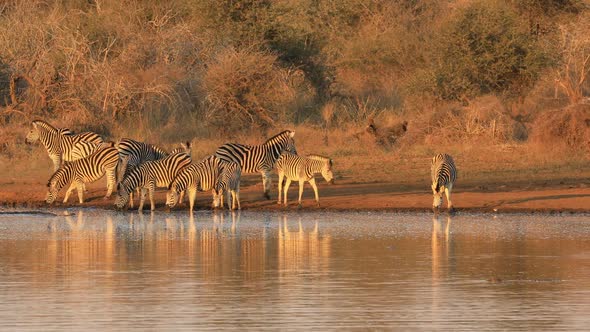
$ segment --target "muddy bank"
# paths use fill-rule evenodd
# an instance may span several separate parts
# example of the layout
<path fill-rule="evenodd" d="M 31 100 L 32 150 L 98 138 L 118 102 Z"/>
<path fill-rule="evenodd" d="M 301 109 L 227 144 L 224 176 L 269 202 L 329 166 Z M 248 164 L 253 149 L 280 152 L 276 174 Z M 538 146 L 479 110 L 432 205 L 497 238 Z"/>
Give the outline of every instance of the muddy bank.
<path fill-rule="evenodd" d="M 453 201 L 457 211 L 493 212 L 590 212 L 590 189 L 585 186 L 563 185 L 551 185 L 542 184 L 524 189 L 507 186 L 492 188 L 471 187 L 458 189 L 453 193 Z M 320 184 L 319 188 L 321 205 L 318 209 L 331 211 L 431 211 L 432 197 L 428 191 L 417 187 L 404 187 L 391 183 L 378 183 L 350 184 L 344 183 L 331 186 Z M 48 207 L 44 201 L 45 187 L 40 183 L 0 183 L 0 205 L 4 208 L 37 208 Z M 276 201 L 276 189 L 272 191 L 273 200 L 265 200 L 262 196 L 261 185 L 255 184 L 241 187 L 242 210 L 297 210 L 298 185 L 292 185 L 289 194 L 289 208 L 280 207 Z M 91 185 L 85 195 L 85 203 L 81 206 L 113 209 L 114 197 L 104 201 L 105 188 L 103 183 L 100 181 Z M 304 190 L 302 210 L 317 209 L 313 196 L 313 190 L 307 185 Z M 196 204 L 196 209 L 209 209 L 211 198 L 210 193 L 198 193 Z M 156 192 L 157 210 L 164 210 L 165 190 Z M 75 192 L 68 204 L 54 203 L 54 207 L 79 206 Z M 185 210 L 186 206 L 175 207 L 175 210 Z M 62 190 L 59 197 L 63 198 L 65 190 Z M 144 209 L 150 209 L 148 200 Z"/>

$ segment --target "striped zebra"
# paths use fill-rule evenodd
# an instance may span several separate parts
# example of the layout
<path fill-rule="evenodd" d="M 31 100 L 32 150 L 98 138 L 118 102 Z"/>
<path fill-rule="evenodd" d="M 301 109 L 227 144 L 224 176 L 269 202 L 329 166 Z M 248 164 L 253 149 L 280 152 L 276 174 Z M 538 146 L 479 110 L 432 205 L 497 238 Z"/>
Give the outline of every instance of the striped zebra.
<path fill-rule="evenodd" d="M 61 166 L 64 161 L 74 161 L 71 153 L 73 147 L 77 142 L 84 141 L 95 143 L 102 143 L 103 139 L 98 134 L 91 132 L 86 132 L 78 134 L 74 134 L 69 129 L 65 128 L 58 129 L 46 122 L 41 120 L 36 120 L 31 122 L 33 127 L 24 140 L 28 144 L 33 144 L 39 141 L 43 144 L 46 149 L 48 154 L 54 165 L 54 173 Z"/>
<path fill-rule="evenodd" d="M 128 202 L 133 191 L 137 188 L 141 188 L 140 202 L 138 209 L 141 213 L 147 191 L 148 192 L 152 211 L 155 210 L 154 193 L 156 187 L 163 187 L 167 188 L 176 176 L 180 170 L 188 166 L 191 162 L 191 158 L 187 153 L 179 152 L 158 160 L 144 162 L 130 172 L 117 187 L 118 193 L 114 204 L 117 208 L 122 209 Z"/>
<path fill-rule="evenodd" d="M 224 208 L 224 195 L 227 200 L 227 205 L 229 209 L 234 210 L 236 209 L 236 202 L 237 204 L 237 209 L 241 209 L 239 194 L 239 190 L 241 174 L 241 166 L 232 162 L 220 161 L 221 171 L 214 190 L 213 199 L 213 207 L 216 208 L 220 206 Z"/>
<path fill-rule="evenodd" d="M 96 143 L 85 141 L 80 141 L 73 145 L 71 154 L 72 158 L 72 161 L 78 160 L 84 158 L 88 156 L 97 150 L 101 148 L 108 147 L 114 147 L 115 142 L 108 142 Z"/>
<path fill-rule="evenodd" d="M 296 153 L 294 138 L 295 131 L 286 130 L 270 138 L 264 144 L 253 146 L 234 143 L 228 143 L 223 145 L 216 150 L 215 156 L 223 160 L 239 164 L 241 167 L 242 174 L 261 173 L 263 182 L 264 192 L 265 199 L 270 199 L 269 193 L 271 185 L 271 179 L 270 174 L 282 152 L 286 151 Z"/>
<path fill-rule="evenodd" d="M 305 181 L 309 182 L 314 191 L 316 201 L 318 208 L 320 205 L 318 191 L 314 175 L 320 172 L 329 185 L 334 183 L 332 170 L 333 164 L 333 160 L 327 157 L 316 155 L 310 155 L 303 157 L 289 153 L 283 153 L 277 162 L 276 166 L 278 173 L 278 188 L 279 194 L 277 203 L 281 205 L 281 194 L 284 189 L 284 201 L 283 204 L 287 207 L 287 194 L 291 181 L 299 181 L 299 207 L 301 207 L 303 189 Z M 283 178 L 287 179 L 284 188 L 282 188 L 283 182 Z"/>
<path fill-rule="evenodd" d="M 173 180 L 168 189 L 166 205 L 170 208 L 174 207 L 178 201 L 178 195 L 183 191 L 188 191 L 189 203 L 189 211 L 193 211 L 197 191 L 204 191 L 215 190 L 221 169 L 221 160 L 218 158 L 212 155 L 195 164 L 192 164 L 180 171 L 174 180 Z"/>
<path fill-rule="evenodd" d="M 128 174 L 141 164 L 148 161 L 160 160 L 168 156 L 167 152 L 161 148 L 154 145 L 127 138 L 122 138 L 116 145 L 122 161 L 117 176 L 117 182 L 121 182 L 125 177 Z M 191 148 L 190 143 L 191 142 L 181 143 L 181 147 L 173 150 L 172 154 L 180 152 L 184 152 L 190 155 Z M 133 208 L 133 194 L 130 192 L 130 200 L 129 198 L 130 207 Z"/>
<path fill-rule="evenodd" d="M 73 190 L 77 189 L 79 201 L 82 205 L 83 199 L 84 184 L 93 182 L 101 178 L 106 172 L 107 182 L 107 193 L 104 199 L 109 198 L 115 186 L 116 168 L 119 161 L 119 155 L 117 150 L 113 147 L 107 146 L 99 149 L 87 157 L 72 162 L 66 163 L 55 172 L 48 181 L 48 192 L 46 197 L 46 201 L 49 205 L 54 202 L 59 191 L 67 184 L 71 184 L 67 191 L 63 202 L 66 203 Z"/>
<path fill-rule="evenodd" d="M 457 177 L 457 170 L 453 158 L 447 154 L 438 154 L 432 158 L 431 167 L 431 172 L 433 199 L 433 211 L 438 211 L 443 201 L 443 193 L 446 193 L 448 210 L 452 213 L 453 207 L 451 199 L 451 192 L 455 181 Z"/>

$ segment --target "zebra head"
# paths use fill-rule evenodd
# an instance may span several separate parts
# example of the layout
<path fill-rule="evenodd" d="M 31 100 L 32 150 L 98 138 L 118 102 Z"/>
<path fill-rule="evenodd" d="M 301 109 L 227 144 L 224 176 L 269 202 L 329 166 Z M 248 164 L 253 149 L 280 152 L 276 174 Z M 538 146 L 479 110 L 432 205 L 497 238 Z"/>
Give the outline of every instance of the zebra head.
<path fill-rule="evenodd" d="M 33 144 L 40 140 L 40 135 L 39 130 L 37 127 L 36 121 L 33 121 L 32 123 L 33 127 L 28 133 L 26 136 L 25 141 L 26 144 Z"/>
<path fill-rule="evenodd" d="M 223 194 L 224 190 L 213 190 L 213 201 L 212 206 L 213 208 L 217 208 L 221 206 L 221 203 L 223 199 Z"/>
<path fill-rule="evenodd" d="M 52 204 L 56 200 L 58 192 L 62 189 L 66 182 L 68 166 L 60 168 L 52 175 L 47 184 L 48 190 L 45 201 L 49 204 Z"/>
<path fill-rule="evenodd" d="M 170 208 L 172 208 L 177 204 L 179 199 L 179 195 L 175 188 L 176 187 L 171 186 L 168 191 L 166 197 L 166 206 Z"/>
<path fill-rule="evenodd" d="M 117 195 L 114 204 L 116 208 L 121 210 L 122 209 L 126 206 L 129 201 L 130 193 L 130 191 L 126 189 L 122 182 L 117 185 Z"/>
<path fill-rule="evenodd" d="M 329 184 L 334 184 L 334 176 L 332 170 L 333 164 L 333 160 L 331 159 L 328 160 L 330 161 L 327 161 L 325 166 L 322 169 L 322 175 L 324 178 L 328 183 Z"/>
<path fill-rule="evenodd" d="M 271 146 L 273 151 L 277 158 L 279 157 L 281 153 L 285 151 L 289 152 L 293 154 L 297 154 L 294 138 L 295 132 L 290 130 L 286 130 L 268 139 L 263 145 Z"/>
<path fill-rule="evenodd" d="M 443 195 L 445 190 L 444 186 L 440 186 L 437 182 L 432 184 L 433 198 L 433 209 L 434 209 L 438 210 L 442 204 L 443 200 Z"/>
<path fill-rule="evenodd" d="M 333 169 L 333 161 L 331 158 L 320 155 L 311 154 L 306 156 L 308 158 L 317 162 L 317 161 L 321 162 L 321 167 L 320 171 L 323 177 L 328 183 L 329 184 L 334 184 L 334 177 L 332 169 Z"/>

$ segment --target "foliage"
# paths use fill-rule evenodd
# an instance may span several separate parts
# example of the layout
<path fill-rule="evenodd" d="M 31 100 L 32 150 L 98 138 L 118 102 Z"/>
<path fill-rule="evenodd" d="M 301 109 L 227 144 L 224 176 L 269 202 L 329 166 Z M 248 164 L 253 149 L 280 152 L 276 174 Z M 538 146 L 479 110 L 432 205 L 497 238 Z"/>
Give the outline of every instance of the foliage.
<path fill-rule="evenodd" d="M 549 65 L 549 61 L 536 39 L 531 36 L 526 27 L 519 23 L 516 13 L 503 3 L 482 1 L 476 2 L 461 10 L 448 23 L 439 41 L 440 58 L 435 67 L 436 90 L 433 92 L 444 99 L 464 100 L 487 93 L 520 93 L 537 79 L 543 68 Z"/>

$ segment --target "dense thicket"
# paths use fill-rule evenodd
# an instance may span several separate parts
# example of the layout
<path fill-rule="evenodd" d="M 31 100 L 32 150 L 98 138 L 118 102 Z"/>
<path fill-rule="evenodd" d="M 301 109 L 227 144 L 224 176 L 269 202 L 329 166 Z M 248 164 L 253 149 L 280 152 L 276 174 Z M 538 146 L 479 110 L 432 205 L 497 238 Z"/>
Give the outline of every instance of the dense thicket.
<path fill-rule="evenodd" d="M 401 113 L 408 118 L 432 110 L 465 106 L 485 95 L 493 95 L 495 103 L 500 100 L 502 117 L 514 117 L 533 103 L 535 108 L 548 97 L 556 105 L 581 102 L 589 92 L 587 76 L 590 70 L 590 17 L 584 0 L 457 0 L 444 2 L 433 0 L 204 0 L 140 0 L 14 0 L 0 3 L 0 103 L 3 123 L 27 121 L 35 117 L 62 118 L 74 116 L 77 122 L 104 132 L 116 127 L 158 128 L 161 135 L 195 134 L 220 129 L 227 133 L 255 128 L 263 130 L 281 124 L 307 122 L 325 125 L 354 123 L 382 113 Z"/>

